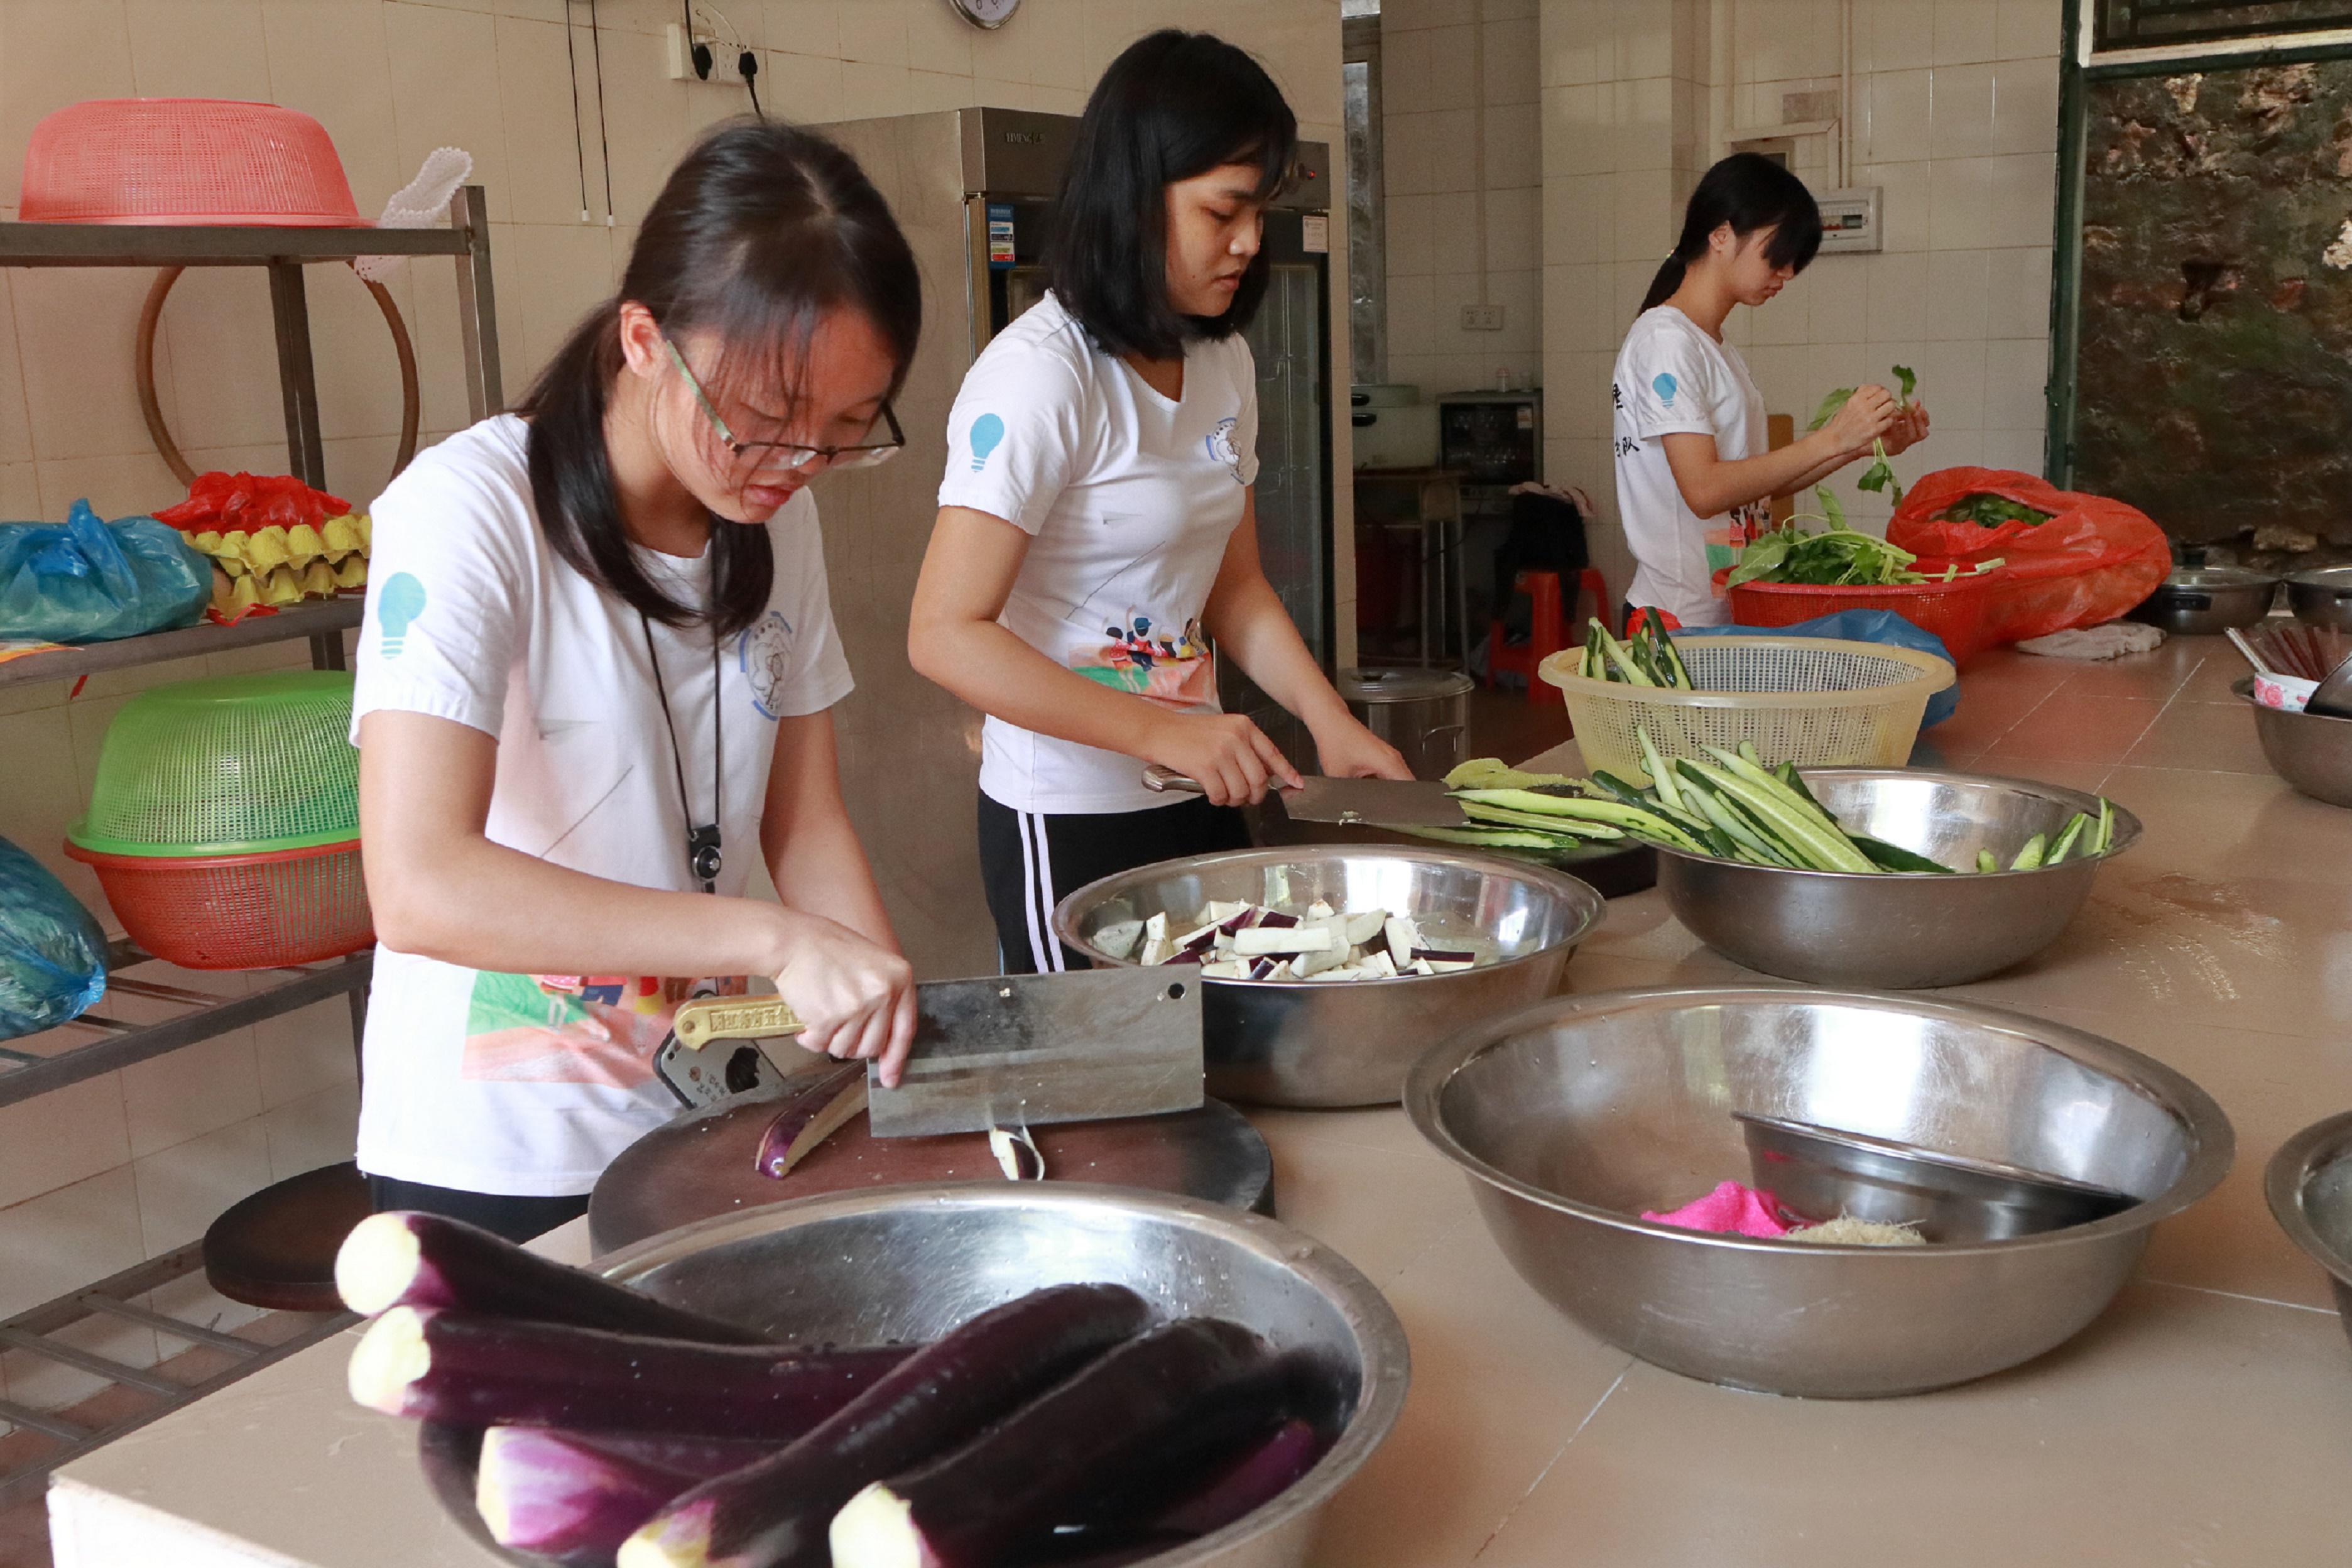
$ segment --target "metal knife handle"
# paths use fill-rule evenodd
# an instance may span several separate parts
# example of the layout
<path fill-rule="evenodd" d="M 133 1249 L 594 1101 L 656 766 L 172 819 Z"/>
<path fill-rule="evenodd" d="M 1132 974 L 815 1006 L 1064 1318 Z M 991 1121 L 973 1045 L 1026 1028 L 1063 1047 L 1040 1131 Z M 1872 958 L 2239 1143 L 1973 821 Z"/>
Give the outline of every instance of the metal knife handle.
<path fill-rule="evenodd" d="M 1148 765 L 1142 776 L 1144 787 L 1157 793 L 1177 793 L 1205 794 L 1203 788 L 1196 780 L 1160 764 Z"/>
<path fill-rule="evenodd" d="M 698 1050 L 710 1041 L 728 1039 L 753 1039 L 797 1035 L 804 1026 L 786 1002 L 776 996 L 753 997 L 706 997 L 685 1002 L 675 1011 L 671 1030 L 681 1046 Z"/>

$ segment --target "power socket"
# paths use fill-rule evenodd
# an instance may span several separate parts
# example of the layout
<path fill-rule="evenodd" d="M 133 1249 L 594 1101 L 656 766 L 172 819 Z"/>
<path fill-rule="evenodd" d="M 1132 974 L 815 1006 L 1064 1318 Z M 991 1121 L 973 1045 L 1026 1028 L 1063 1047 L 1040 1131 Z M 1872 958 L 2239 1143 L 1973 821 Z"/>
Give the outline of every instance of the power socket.
<path fill-rule="evenodd" d="M 1461 330 L 1498 331 L 1504 329 L 1505 307 L 1498 305 L 1474 305 L 1462 306 L 1460 321 Z"/>
<path fill-rule="evenodd" d="M 690 37 L 684 24 L 673 22 L 667 25 L 665 33 L 667 77 L 671 80 L 703 80 L 724 86 L 740 86 L 740 79 L 730 67 L 722 70 L 719 64 L 720 51 L 717 37 L 697 29 Z M 708 77 L 698 77 L 694 68 L 693 49 L 698 45 L 709 50 L 714 64 Z"/>

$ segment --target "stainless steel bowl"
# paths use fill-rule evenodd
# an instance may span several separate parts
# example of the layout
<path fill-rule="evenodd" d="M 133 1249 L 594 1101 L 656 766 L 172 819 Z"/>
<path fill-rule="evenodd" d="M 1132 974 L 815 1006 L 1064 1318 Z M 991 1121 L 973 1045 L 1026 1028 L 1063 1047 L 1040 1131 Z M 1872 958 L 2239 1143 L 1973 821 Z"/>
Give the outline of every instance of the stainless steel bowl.
<path fill-rule="evenodd" d="M 1710 947 L 1752 970 L 1815 984 L 1898 989 L 1946 986 L 1980 979 L 2021 961 L 2055 941 L 2086 900 L 2100 862 L 2129 849 L 2141 832 L 2137 818 L 2117 807 L 2108 853 L 2026 871 L 1937 875 L 1836 873 L 1759 866 L 1661 848 L 1658 883 L 1675 918 Z M 2036 832 L 2053 837 L 2076 811 L 2096 815 L 2099 797 L 2042 783 L 1926 769 L 1822 768 L 1803 771 L 1806 786 L 1844 825 L 1957 868 L 1973 866 L 1978 849 L 1990 849 L 2004 866 Z"/>
<path fill-rule="evenodd" d="M 1138 1568 L 1300 1568 L 1324 1506 L 1384 1440 L 1402 1407 L 1411 1371 L 1403 1330 L 1377 1288 L 1336 1252 L 1279 1223 L 1197 1200 L 1077 1183 L 1010 1188 L 979 1183 L 901 1185 L 784 1202 L 685 1226 L 611 1255 L 600 1268 L 660 1300 L 807 1342 L 877 1343 L 933 1339 L 976 1313 L 1051 1284 L 1098 1281 L 1129 1285 L 1165 1314 L 1222 1316 L 1258 1331 L 1276 1347 L 1313 1353 L 1354 1384 L 1353 1414 L 1336 1445 L 1308 1474 L 1274 1501 L 1223 1530 L 1147 1561 Z M 487 1544 L 472 1499 L 471 1460 L 457 1433 L 438 1428 L 425 1447 L 428 1476 L 457 1521 Z M 538 1560 L 500 1551 L 510 1563 Z"/>
<path fill-rule="evenodd" d="M 2290 1238 L 2330 1276 L 2335 1300 L 2347 1336 L 2352 1336 L 2352 1111 L 2324 1119 L 2293 1136 L 2273 1156 L 2265 1172 L 2266 1194 L 2273 1215 Z"/>
<path fill-rule="evenodd" d="M 2239 678 L 2231 688 L 2252 710 L 2256 733 L 2264 756 L 2276 773 L 2298 792 L 2331 805 L 2352 807 L 2352 721 L 2267 707 L 2252 700 L 2251 676 Z"/>
<path fill-rule="evenodd" d="M 1404 1104 L 1420 1132 L 1466 1172 L 1488 1227 L 1519 1273 L 1560 1310 L 1601 1338 L 1673 1372 L 1735 1386 L 1812 1397 L 1871 1397 L 1918 1392 L 1990 1374 L 2053 1349 L 2095 1318 L 2126 1279 L 2155 1225 L 2211 1190 L 2231 1163 L 2232 1131 L 2219 1107 L 2185 1077 L 2112 1042 L 2035 1017 L 1975 1005 L 1863 992 L 1694 988 L 1563 996 L 1467 1030 L 1416 1064 Z M 2142 1200 L 2130 1210 L 2094 1223 L 2014 1239 L 1910 1247 L 1830 1247 L 1695 1232 L 1641 1220 L 1748 1173 L 1737 1110 L 1833 1126 L 2113 1187 Z"/>
<path fill-rule="evenodd" d="M 2000 1162 L 1927 1150 L 1902 1142 L 1744 1111 L 1737 1111 L 1758 1187 L 1775 1195 L 1783 1210 L 1819 1225 L 1845 1215 L 1864 1221 L 1913 1226 L 1929 1242 L 1968 1242 L 2011 1238 L 2092 1222 L 2131 1207 L 2138 1201 L 2129 1194 Z"/>
<path fill-rule="evenodd" d="M 2352 630 L 2352 566 L 2341 566 L 2293 574 L 2284 578 L 2289 608 L 2296 619 L 2311 625 Z"/>
<path fill-rule="evenodd" d="M 2131 618 L 2153 624 L 2176 635 L 2218 635 L 2230 628 L 2249 626 L 2268 615 L 2279 579 L 2275 574 L 2234 567 L 2177 568 L 2145 601 L 2129 612 Z"/>
<path fill-rule="evenodd" d="M 1444 850 L 1345 845 L 1300 845 L 1160 862 L 1098 880 L 1063 899 L 1053 920 L 1058 938 L 1100 966 L 1131 962 L 1105 956 L 1089 940 L 1104 925 L 1160 913 L 1190 921 L 1212 900 L 1305 907 L 1318 897 L 1343 910 L 1384 909 L 1411 915 L 1432 939 L 1492 952 L 1497 962 L 1449 974 L 1381 981 L 1273 983 L 1207 980 L 1202 998 L 1207 1091 L 1217 1098 L 1290 1107 L 1332 1107 L 1395 1102 L 1412 1063 L 1429 1047 L 1471 1021 L 1551 994 L 1573 950 L 1601 917 L 1605 902 L 1595 889 L 1573 878 L 1538 866 Z"/>

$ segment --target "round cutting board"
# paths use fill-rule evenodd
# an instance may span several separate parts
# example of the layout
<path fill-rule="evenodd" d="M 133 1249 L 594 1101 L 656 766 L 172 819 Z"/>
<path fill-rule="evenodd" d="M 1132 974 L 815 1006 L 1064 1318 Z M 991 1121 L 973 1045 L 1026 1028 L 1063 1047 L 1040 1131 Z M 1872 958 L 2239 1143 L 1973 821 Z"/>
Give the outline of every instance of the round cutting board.
<path fill-rule="evenodd" d="M 818 1194 L 907 1183 L 1005 1180 L 983 1133 L 914 1138 L 874 1139 L 862 1113 L 837 1130 L 781 1180 L 758 1171 L 754 1158 L 781 1097 L 744 1095 L 713 1107 L 688 1110 L 626 1148 L 607 1168 L 592 1193 L 588 1215 L 593 1253 L 600 1255 L 696 1220 Z M 1195 1110 L 1160 1116 L 1048 1125 L 1029 1130 L 1044 1159 L 1045 1178 L 1103 1183 L 1175 1193 L 1273 1214 L 1272 1162 L 1264 1139 L 1236 1110 L 1212 1099 Z"/>

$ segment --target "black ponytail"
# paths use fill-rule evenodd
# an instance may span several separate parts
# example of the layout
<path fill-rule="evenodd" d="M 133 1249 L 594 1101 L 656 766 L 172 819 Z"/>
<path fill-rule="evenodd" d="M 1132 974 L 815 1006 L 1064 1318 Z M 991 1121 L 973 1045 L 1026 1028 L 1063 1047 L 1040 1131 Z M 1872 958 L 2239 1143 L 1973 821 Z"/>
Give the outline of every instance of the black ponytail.
<path fill-rule="evenodd" d="M 685 155 L 645 216 L 617 296 L 592 311 L 557 351 L 516 410 L 530 421 L 529 469 L 541 530 L 560 559 L 650 619 L 676 627 L 706 622 L 721 639 L 749 628 L 764 612 L 773 582 L 770 536 L 763 527 L 714 526 L 709 535 L 710 603 L 700 608 L 679 604 L 649 580 L 634 556 L 614 489 L 604 430 L 611 392 L 624 366 L 618 323 L 622 301 L 640 302 L 667 335 L 708 331 L 719 342 L 718 359 L 704 379 L 714 399 L 729 389 L 756 388 L 789 405 L 798 398 L 809 341 L 828 312 L 845 306 L 865 313 L 891 351 L 896 393 L 914 355 L 920 325 L 919 276 L 911 252 L 885 202 L 849 154 L 820 135 L 777 122 L 740 122 L 716 129 Z"/>
<path fill-rule="evenodd" d="M 1665 302 L 1683 285 L 1689 265 L 1706 254 L 1713 231 L 1727 222 L 1739 238 L 1769 226 L 1774 231 L 1766 244 L 1765 258 L 1775 268 L 1788 266 L 1801 273 L 1818 252 L 1822 232 L 1817 205 L 1801 180 L 1780 164 L 1759 153 L 1742 152 L 1717 162 L 1703 176 L 1689 201 L 1678 242 L 1655 274 L 1640 309 L 1643 313 Z"/>

